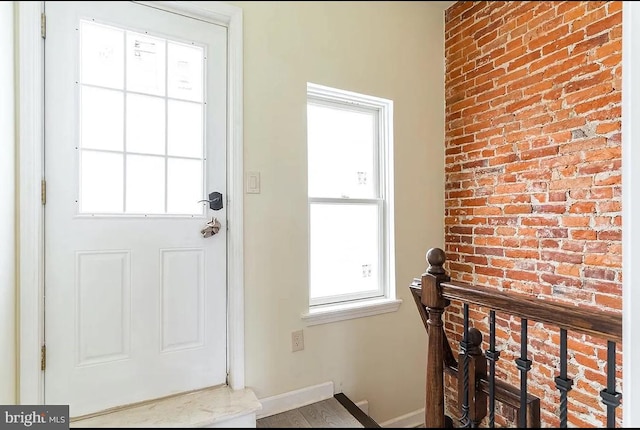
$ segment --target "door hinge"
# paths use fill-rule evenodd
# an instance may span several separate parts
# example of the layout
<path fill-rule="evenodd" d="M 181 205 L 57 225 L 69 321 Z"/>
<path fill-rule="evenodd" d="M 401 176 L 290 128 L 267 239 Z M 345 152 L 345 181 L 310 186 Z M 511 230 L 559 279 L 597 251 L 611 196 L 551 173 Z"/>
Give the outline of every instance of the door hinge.
<path fill-rule="evenodd" d="M 42 13 L 41 14 L 41 37 L 44 39 L 46 39 L 46 16 L 44 12 Z"/>
<path fill-rule="evenodd" d="M 41 182 L 41 199 L 42 205 L 46 205 L 46 180 L 43 179 Z"/>
<path fill-rule="evenodd" d="M 46 345 L 42 345 L 41 348 L 41 370 L 44 371 L 46 370 Z"/>

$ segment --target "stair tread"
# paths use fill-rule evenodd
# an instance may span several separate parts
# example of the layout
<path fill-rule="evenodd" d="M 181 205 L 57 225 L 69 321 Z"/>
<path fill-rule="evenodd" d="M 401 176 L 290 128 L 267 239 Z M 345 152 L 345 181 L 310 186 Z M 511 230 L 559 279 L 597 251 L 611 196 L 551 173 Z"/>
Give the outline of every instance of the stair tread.
<path fill-rule="evenodd" d="M 233 390 L 226 386 L 209 388 L 124 407 L 113 411 L 97 415 L 72 419 L 70 427 L 84 428 L 91 427 L 138 427 L 159 428 L 168 427 L 191 428 L 207 426 L 258 411 L 262 406 L 251 389 Z"/>
<path fill-rule="evenodd" d="M 256 422 L 256 428 L 382 428 L 372 418 L 367 415 L 354 403 L 345 394 L 339 393 L 330 398 L 326 399 L 293 409 L 260 418 Z"/>

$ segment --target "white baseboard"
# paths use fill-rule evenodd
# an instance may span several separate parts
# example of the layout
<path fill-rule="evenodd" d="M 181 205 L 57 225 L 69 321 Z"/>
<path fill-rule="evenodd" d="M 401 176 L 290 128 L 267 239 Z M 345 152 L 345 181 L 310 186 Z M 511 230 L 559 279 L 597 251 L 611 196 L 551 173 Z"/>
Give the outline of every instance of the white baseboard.
<path fill-rule="evenodd" d="M 259 419 L 331 398 L 334 396 L 334 385 L 332 381 L 265 398 L 259 399 L 263 409 L 257 412 L 256 418 Z M 423 425 L 425 409 L 423 408 L 389 420 L 380 424 L 384 428 L 411 428 Z M 368 400 L 362 400 L 354 403 L 367 415 L 369 415 L 369 405 Z"/>
<path fill-rule="evenodd" d="M 334 394 L 334 385 L 332 381 L 324 383 L 265 398 L 259 400 L 262 405 L 262 410 L 257 413 L 257 419 L 262 418 L 324 400 L 332 398 Z"/>
<path fill-rule="evenodd" d="M 425 409 L 423 408 L 418 410 L 417 410 L 381 423 L 380 422 L 381 427 L 386 428 L 413 428 L 424 425 Z"/>
<path fill-rule="evenodd" d="M 368 400 L 361 400 L 363 401 L 356 402 L 355 405 L 359 408 L 367 415 L 369 415 L 368 411 L 369 407 Z"/>

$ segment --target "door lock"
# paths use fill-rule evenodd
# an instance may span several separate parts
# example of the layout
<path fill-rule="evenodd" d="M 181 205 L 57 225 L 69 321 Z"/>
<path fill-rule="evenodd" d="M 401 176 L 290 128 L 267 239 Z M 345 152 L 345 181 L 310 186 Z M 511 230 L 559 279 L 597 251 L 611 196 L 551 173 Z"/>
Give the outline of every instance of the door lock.
<path fill-rule="evenodd" d="M 208 202 L 209 204 L 210 209 L 217 211 L 223 208 L 223 197 L 221 193 L 219 192 L 213 192 L 208 195 L 208 200 L 200 200 L 197 202 Z"/>

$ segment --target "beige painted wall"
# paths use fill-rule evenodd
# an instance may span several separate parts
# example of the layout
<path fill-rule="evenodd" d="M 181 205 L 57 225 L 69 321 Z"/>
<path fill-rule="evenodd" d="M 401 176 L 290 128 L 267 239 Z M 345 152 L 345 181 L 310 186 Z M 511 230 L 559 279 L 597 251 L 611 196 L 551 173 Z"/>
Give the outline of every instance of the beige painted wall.
<path fill-rule="evenodd" d="M 412 279 L 425 269 L 424 254 L 429 246 L 443 246 L 444 154 L 443 2 L 230 2 L 244 9 L 245 170 L 261 172 L 262 194 L 245 195 L 246 383 L 262 398 L 329 381 L 355 401 L 368 399 L 371 414 L 379 423 L 423 407 L 424 398 L 424 364 L 426 336 L 407 287 Z M 398 297 L 405 300 L 398 312 L 310 327 L 306 327 L 299 315 L 307 310 L 307 235 L 305 94 L 307 81 L 394 100 L 396 263 Z M 15 343 L 13 270 L 0 270 L 0 354 Z M 2 239 L 13 231 L 12 206 L 3 204 L 13 195 L 13 179 L 6 176 L 14 168 L 6 141 L 13 142 L 13 128 L 1 125 L 1 160 L 10 161 L 0 167 L 2 191 L 0 209 Z M 15 374 L 13 355 L 0 355 L 0 404 L 13 402 Z M 0 53 L 12 50 L 9 14 L 10 2 L 0 2 Z M 290 332 L 302 328 L 305 333 L 305 351 L 290 353 Z M 9 66 L 4 61 L 0 63 L 1 108 L 6 104 Z M 12 253 L 0 249 L 0 264 L 13 264 Z M 14 121 L 2 111 L 0 121 Z"/>
<path fill-rule="evenodd" d="M 262 398 L 333 380 L 337 392 L 345 392 L 353 401 L 368 400 L 372 417 L 381 422 L 424 407 L 426 335 L 407 286 L 425 270 L 424 254 L 430 246 L 443 246 L 444 180 L 444 98 L 443 3 L 419 2 L 238 2 L 228 2 L 244 9 L 244 171 L 259 171 L 263 193 L 245 195 L 245 284 L 246 384 Z M 300 319 L 308 304 L 307 258 L 306 85 L 307 81 L 394 100 L 395 180 L 396 289 L 403 302 L 398 312 L 309 327 Z M 291 331 L 304 328 L 305 351 L 291 353 Z"/>
<path fill-rule="evenodd" d="M 13 28 L 14 13 L 13 2 L 0 2 L 0 140 L 0 404 L 15 404 L 16 364 L 15 357 L 16 341 L 15 308 L 16 304 L 15 265 L 15 182 L 14 87 L 14 41 Z"/>

